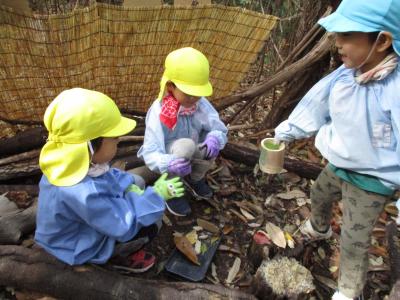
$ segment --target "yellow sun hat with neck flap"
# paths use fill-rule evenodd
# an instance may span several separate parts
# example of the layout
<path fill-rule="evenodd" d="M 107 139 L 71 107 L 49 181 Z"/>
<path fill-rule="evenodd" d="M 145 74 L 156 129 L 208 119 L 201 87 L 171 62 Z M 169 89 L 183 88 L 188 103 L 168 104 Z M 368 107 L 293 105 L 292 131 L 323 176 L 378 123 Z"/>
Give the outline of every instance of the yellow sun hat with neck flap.
<path fill-rule="evenodd" d="M 160 84 L 160 92 L 158 98 L 160 100 L 164 97 L 165 86 L 168 81 L 172 81 L 182 92 L 192 96 L 206 97 L 212 95 L 213 91 L 212 85 L 209 81 L 209 63 L 207 58 L 202 52 L 190 47 L 185 47 L 172 51 L 167 55 L 164 66 L 164 72 Z"/>
<path fill-rule="evenodd" d="M 70 186 L 79 183 L 87 174 L 89 168 L 90 160 L 88 145 L 88 141 L 92 140 L 99 137 L 116 137 L 127 134 L 135 128 L 136 124 L 134 120 L 123 117 L 114 101 L 105 94 L 95 91 L 79 88 L 73 88 L 62 92 L 52 101 L 46 110 L 44 117 L 44 123 L 49 133 L 48 140 L 40 152 L 39 164 L 42 171 L 47 178 L 49 182 L 57 186 Z"/>

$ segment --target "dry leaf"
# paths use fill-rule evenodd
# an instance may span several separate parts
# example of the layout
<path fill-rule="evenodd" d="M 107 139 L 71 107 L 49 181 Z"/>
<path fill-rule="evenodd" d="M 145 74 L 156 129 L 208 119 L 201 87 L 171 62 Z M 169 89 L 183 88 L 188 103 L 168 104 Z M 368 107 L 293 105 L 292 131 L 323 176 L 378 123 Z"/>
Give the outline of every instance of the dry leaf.
<path fill-rule="evenodd" d="M 172 223 L 168 217 L 164 214 L 162 218 L 163 223 L 168 226 L 172 226 Z"/>
<path fill-rule="evenodd" d="M 270 244 L 271 242 L 270 238 L 268 236 L 264 231 L 260 230 L 259 230 L 254 234 L 253 239 L 254 240 L 256 244 L 261 245 Z"/>
<path fill-rule="evenodd" d="M 307 150 L 308 159 L 313 162 L 316 163 L 320 163 L 320 159 L 309 147 Z"/>
<path fill-rule="evenodd" d="M 287 243 L 287 244 L 289 247 L 289 248 L 293 249 L 295 245 L 294 239 L 293 238 L 290 234 L 290 233 L 285 231 L 284 233 Z"/>
<path fill-rule="evenodd" d="M 235 228 L 231 225 L 225 225 L 223 228 L 223 234 L 226 235 L 227 235 Z"/>
<path fill-rule="evenodd" d="M 174 238 L 174 242 L 178 250 L 188 258 L 189 260 L 198 265 L 200 265 L 196 253 L 188 239 L 184 236 L 178 237 L 180 236 L 175 236 Z"/>
<path fill-rule="evenodd" d="M 197 255 L 201 253 L 201 248 L 202 244 L 201 241 L 197 240 L 195 243 L 195 252 Z"/>
<path fill-rule="evenodd" d="M 186 237 L 192 245 L 195 244 L 198 239 L 197 232 L 194 230 L 192 230 L 192 231 L 188 233 L 185 235 Z"/>
<path fill-rule="evenodd" d="M 280 193 L 276 195 L 278 197 L 282 199 L 288 200 L 298 198 L 306 198 L 306 194 L 303 191 L 299 190 L 294 190 L 284 193 Z"/>
<path fill-rule="evenodd" d="M 332 289 L 332 290 L 336 290 L 337 289 L 337 285 L 335 281 L 331 279 L 320 275 L 314 274 L 312 275 L 320 282 L 326 286 Z"/>
<path fill-rule="evenodd" d="M 249 212 L 244 209 L 240 207 L 240 209 L 239 207 L 240 211 L 244 216 L 247 220 L 254 220 L 255 218 L 254 216 L 249 213 Z"/>
<path fill-rule="evenodd" d="M 233 283 L 232 282 L 238 273 L 240 269 L 241 262 L 240 258 L 236 257 L 234 262 L 230 270 L 229 271 L 226 281 L 227 284 Z"/>
<path fill-rule="evenodd" d="M 266 231 L 273 242 L 273 243 L 279 247 L 286 248 L 286 240 L 284 234 L 284 232 L 277 226 L 270 222 L 268 222 L 265 227 Z"/>
<path fill-rule="evenodd" d="M 213 262 L 211 265 L 211 272 L 212 276 L 218 284 L 220 282 L 216 271 L 216 266 Z"/>
<path fill-rule="evenodd" d="M 398 214 L 398 210 L 395 204 L 395 202 L 393 202 L 388 204 L 387 204 L 384 209 L 385 211 L 391 215 L 393 215 L 397 216 Z"/>
<path fill-rule="evenodd" d="M 198 226 L 200 226 L 204 229 L 208 231 L 213 233 L 217 233 L 219 232 L 219 228 L 214 224 L 203 219 L 199 218 L 197 218 L 197 222 Z"/>

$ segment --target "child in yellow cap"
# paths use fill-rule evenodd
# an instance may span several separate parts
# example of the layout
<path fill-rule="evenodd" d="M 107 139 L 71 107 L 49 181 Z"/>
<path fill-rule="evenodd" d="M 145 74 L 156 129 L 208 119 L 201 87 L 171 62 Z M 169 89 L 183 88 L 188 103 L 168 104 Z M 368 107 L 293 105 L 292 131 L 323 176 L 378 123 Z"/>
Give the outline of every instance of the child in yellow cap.
<path fill-rule="evenodd" d="M 317 83 L 302 99 L 286 121 L 282 122 L 275 130 L 277 140 L 287 141 L 316 135 L 315 143 L 320 152 L 330 162 L 321 173 L 311 188 L 311 217 L 301 228 L 301 232 L 310 239 L 327 239 L 331 237 L 332 230 L 330 225 L 333 201 L 341 199 L 343 204 L 343 215 L 340 242 L 340 259 L 338 289 L 331 298 L 335 300 L 363 299 L 362 293 L 368 270 L 368 252 L 371 241 L 371 234 L 375 224 L 386 203 L 400 186 L 400 69 L 399 65 L 400 45 L 400 0 L 343 0 L 335 13 L 318 21 L 326 30 L 335 33 L 336 46 L 344 64 Z"/>
<path fill-rule="evenodd" d="M 167 172 L 185 179 L 185 181 L 191 189 L 198 197 L 211 198 L 214 193 L 205 181 L 205 175 L 214 160 L 227 141 L 227 128 L 220 119 L 218 113 L 205 97 L 212 95 L 212 86 L 209 80 L 209 64 L 207 58 L 199 51 L 190 47 L 186 47 L 170 52 L 166 58 L 164 73 L 161 80 L 159 98 L 151 105 L 146 117 L 146 128 L 144 142 L 137 156 L 143 158 L 147 166 L 152 172 L 159 173 Z M 190 213 L 190 207 L 184 197 L 169 200 L 167 207 L 174 215 L 183 216 Z"/>
<path fill-rule="evenodd" d="M 101 264 L 113 257 L 118 263 L 122 263 L 134 272 L 144 272 L 154 264 L 154 256 L 140 249 L 158 233 L 161 219 L 165 209 L 164 201 L 176 196 L 183 195 L 183 187 L 178 178 L 166 180 L 167 173 L 163 175 L 154 185 L 143 190 L 135 184 L 135 178 L 130 174 L 108 166 L 109 161 L 115 156 L 119 136 L 126 134 L 134 129 L 136 122 L 122 116 L 113 100 L 99 92 L 78 88 L 62 91 L 47 108 L 44 117 L 44 123 L 49 132 L 48 140 L 41 152 L 39 161 L 40 167 L 44 174 L 40 182 L 35 241 L 48 252 L 70 265 L 82 264 L 88 262 Z"/>

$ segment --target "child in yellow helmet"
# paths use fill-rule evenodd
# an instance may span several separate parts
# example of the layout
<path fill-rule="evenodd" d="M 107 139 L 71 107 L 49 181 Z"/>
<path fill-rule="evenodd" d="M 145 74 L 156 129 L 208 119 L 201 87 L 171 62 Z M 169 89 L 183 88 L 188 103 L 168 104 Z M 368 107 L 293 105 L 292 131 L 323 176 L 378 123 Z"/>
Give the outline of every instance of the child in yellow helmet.
<path fill-rule="evenodd" d="M 140 249 L 157 234 L 165 207 L 164 201 L 176 196 L 183 195 L 183 185 L 178 178 L 166 180 L 167 173 L 163 175 L 154 185 L 143 190 L 135 184 L 140 177 L 109 167 L 108 163 L 115 156 L 119 136 L 126 134 L 133 130 L 136 124 L 134 120 L 122 117 L 115 103 L 107 96 L 99 92 L 78 88 L 63 91 L 54 99 L 45 112 L 44 123 L 49 132 L 48 140 L 41 152 L 39 161 L 40 167 L 44 174 L 40 182 L 35 241 L 48 252 L 70 265 L 82 264 L 88 262 L 101 264 L 113 257 L 114 261 L 129 267 L 135 272 L 144 272 L 154 264 L 154 256 Z"/>
<path fill-rule="evenodd" d="M 167 172 L 183 178 L 188 185 L 197 196 L 205 198 L 212 198 L 213 192 L 204 179 L 206 173 L 219 152 L 225 145 L 227 141 L 227 128 L 220 119 L 218 113 L 205 97 L 212 95 L 212 86 L 209 80 L 209 64 L 207 58 L 199 51 L 190 47 L 186 47 L 170 52 L 166 58 L 164 73 L 161 80 L 158 99 L 151 106 L 146 117 L 146 128 L 144 142 L 137 156 L 143 158 L 147 166 L 152 172 L 159 173 Z M 177 215 L 186 215 L 190 213 L 190 207 L 184 198 L 180 197 L 169 201 L 166 206 L 171 212 Z"/>

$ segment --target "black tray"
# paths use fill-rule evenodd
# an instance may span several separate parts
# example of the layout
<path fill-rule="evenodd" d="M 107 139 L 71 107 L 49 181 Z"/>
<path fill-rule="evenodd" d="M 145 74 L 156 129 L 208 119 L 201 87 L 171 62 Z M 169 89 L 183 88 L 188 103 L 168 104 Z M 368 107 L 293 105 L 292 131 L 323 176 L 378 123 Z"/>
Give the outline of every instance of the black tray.
<path fill-rule="evenodd" d="M 209 266 L 220 243 L 222 236 L 221 236 L 211 244 L 211 242 L 204 242 L 207 246 L 207 250 L 202 254 L 197 255 L 200 265 L 197 265 L 188 260 L 180 251 L 175 248 L 173 252 L 169 258 L 165 266 L 165 270 L 170 273 L 184 278 L 188 280 L 196 282 L 203 280 L 205 276 Z"/>

